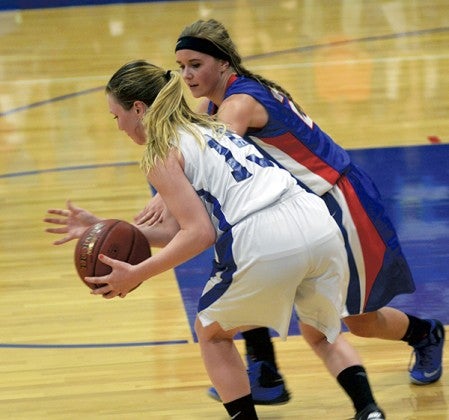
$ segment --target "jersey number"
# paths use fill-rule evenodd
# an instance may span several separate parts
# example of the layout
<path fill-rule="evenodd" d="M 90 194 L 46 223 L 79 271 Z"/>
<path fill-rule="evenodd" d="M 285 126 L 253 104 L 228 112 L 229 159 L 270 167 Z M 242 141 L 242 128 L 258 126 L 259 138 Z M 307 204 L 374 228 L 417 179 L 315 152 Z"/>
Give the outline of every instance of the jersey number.
<path fill-rule="evenodd" d="M 208 145 L 218 153 L 224 157 L 227 164 L 231 169 L 231 173 L 234 179 L 238 182 L 242 181 L 251 177 L 252 173 L 249 172 L 247 168 L 237 161 L 232 154 L 232 151 L 227 148 L 219 143 L 213 138 L 209 137 L 208 141 Z M 274 166 L 274 164 L 269 160 L 265 158 L 257 156 L 253 154 L 247 156 L 246 159 L 259 165 L 263 167 Z M 241 138 L 232 136 L 234 135 L 228 133 L 228 136 L 231 141 L 239 147 L 247 146 L 249 144 Z"/>

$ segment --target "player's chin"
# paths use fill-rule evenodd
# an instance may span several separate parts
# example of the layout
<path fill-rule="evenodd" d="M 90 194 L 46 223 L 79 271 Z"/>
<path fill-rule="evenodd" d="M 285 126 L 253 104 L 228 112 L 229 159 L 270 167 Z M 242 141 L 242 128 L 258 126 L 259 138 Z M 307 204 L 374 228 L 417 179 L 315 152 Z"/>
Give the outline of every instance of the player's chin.
<path fill-rule="evenodd" d="M 205 96 L 202 91 L 201 92 L 199 86 L 195 85 L 193 86 L 189 86 L 190 91 L 193 97 L 196 98 L 200 98 L 204 96 Z"/>
<path fill-rule="evenodd" d="M 142 145 L 146 144 L 145 130 L 141 124 L 140 124 L 133 130 L 126 131 L 129 138 L 131 138 L 132 141 L 138 145 Z"/>

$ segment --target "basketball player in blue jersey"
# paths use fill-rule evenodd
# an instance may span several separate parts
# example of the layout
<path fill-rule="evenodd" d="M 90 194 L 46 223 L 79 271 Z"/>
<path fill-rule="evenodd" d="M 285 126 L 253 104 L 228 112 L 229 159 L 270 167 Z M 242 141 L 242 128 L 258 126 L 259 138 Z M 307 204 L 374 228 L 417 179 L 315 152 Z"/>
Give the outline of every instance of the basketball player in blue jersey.
<path fill-rule="evenodd" d="M 442 375 L 442 354 L 444 343 L 444 328 L 437 319 L 421 319 L 386 306 L 398 294 L 414 292 L 415 288 L 408 264 L 404 257 L 394 228 L 383 207 L 376 187 L 364 171 L 352 163 L 347 152 L 332 140 L 301 108 L 281 86 L 249 71 L 241 63 L 241 57 L 223 25 L 215 20 L 200 21 L 185 28 L 176 43 L 176 59 L 185 82 L 195 98 L 206 98 L 199 111 L 215 115 L 237 133 L 245 136 L 274 161 L 291 172 L 302 186 L 322 198 L 337 222 L 344 237 L 350 271 L 350 280 L 346 304 L 347 316 L 344 321 L 352 333 L 359 336 L 404 341 L 414 348 L 415 362 L 410 372 L 411 383 L 424 385 L 437 381 Z M 270 404 L 288 401 L 288 394 L 277 370 L 273 346 L 267 329 L 259 329 L 244 333 L 248 356 L 248 372 L 251 381 L 253 396 L 258 404 Z M 154 218 L 160 203 L 156 198 L 153 210 L 147 209 L 137 217 L 139 222 Z M 219 398 L 212 387 L 209 395 Z"/>
<path fill-rule="evenodd" d="M 356 408 L 356 420 L 366 420 L 370 414 L 381 420 L 386 417 L 374 400 L 365 370 L 357 353 L 340 332 L 349 274 L 343 237 L 322 199 L 300 187 L 290 173 L 264 157 L 256 147 L 208 116 L 196 114 L 190 110 L 183 95 L 183 82 L 179 72 L 168 72 L 143 60 L 138 60 L 122 66 L 112 77 L 106 87 L 109 109 L 117 121 L 118 126 L 137 144 L 146 147 L 141 166 L 149 182 L 156 188 L 168 211 L 162 223 L 141 227 L 149 242 L 162 250 L 136 266 L 103 256 L 100 260 L 113 268 L 107 276 L 84 279 L 98 286 L 92 293 L 107 298 L 124 297 L 139 284 L 192 258 L 213 245 L 215 252 L 214 269 L 200 299 L 195 326 L 205 367 L 231 419 L 251 420 L 258 419 L 244 363 L 232 338 L 239 332 L 261 325 L 275 329 L 282 339 L 286 339 L 294 305 L 301 319 L 301 329 L 305 339 L 335 377 L 347 372 L 346 377 L 357 384 L 358 396 L 351 396 Z M 52 209 L 48 212 L 61 218 L 48 217 L 44 220 L 61 226 L 47 231 L 66 235 L 56 245 L 80 237 L 87 228 L 101 219 L 69 203 L 67 209 Z"/>

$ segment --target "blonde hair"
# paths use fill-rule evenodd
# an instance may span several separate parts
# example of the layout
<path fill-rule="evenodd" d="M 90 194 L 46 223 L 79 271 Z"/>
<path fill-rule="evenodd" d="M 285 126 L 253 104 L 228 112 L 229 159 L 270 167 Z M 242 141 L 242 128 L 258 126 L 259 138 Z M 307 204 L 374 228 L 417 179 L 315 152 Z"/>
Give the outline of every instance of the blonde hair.
<path fill-rule="evenodd" d="M 192 135 L 203 148 L 204 140 L 198 128 L 200 126 L 211 128 L 216 134 L 225 132 L 225 126 L 206 115 L 200 115 L 191 110 L 184 96 L 181 75 L 176 71 L 167 71 L 144 60 L 137 60 L 128 63 L 123 66 L 112 76 L 105 89 L 106 93 L 112 95 L 119 104 L 126 110 L 130 110 L 136 100 L 146 104 L 148 108 L 142 120 L 145 130 L 147 139 L 145 152 L 142 158 L 141 167 L 146 172 L 152 169 L 159 160 L 165 160 L 172 148 L 179 148 L 180 130 L 183 129 Z"/>
<path fill-rule="evenodd" d="M 278 84 L 272 81 L 252 72 L 242 65 L 242 59 L 237 50 L 237 48 L 223 24 L 214 19 L 210 19 L 206 21 L 200 19 L 185 28 L 178 37 L 193 37 L 206 39 L 214 44 L 223 55 L 227 57 L 230 65 L 238 75 L 247 77 L 255 80 L 267 87 L 275 90 L 286 96 L 290 101 L 294 103 L 298 110 L 302 109 L 294 100 L 288 91 Z"/>

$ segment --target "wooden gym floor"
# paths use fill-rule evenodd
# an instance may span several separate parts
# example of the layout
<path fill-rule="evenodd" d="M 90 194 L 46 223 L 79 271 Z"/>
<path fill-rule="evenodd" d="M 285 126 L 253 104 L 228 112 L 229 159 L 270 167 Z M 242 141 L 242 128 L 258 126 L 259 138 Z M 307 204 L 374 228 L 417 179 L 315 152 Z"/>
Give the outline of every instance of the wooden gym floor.
<path fill-rule="evenodd" d="M 173 271 L 156 277 L 123 300 L 107 301 L 92 297 L 76 276 L 72 261 L 74 243 L 55 248 L 50 242 L 55 238 L 45 233 L 42 220 L 48 208 L 63 206 L 66 198 L 103 216 L 130 220 L 148 201 L 149 191 L 137 165 L 141 151 L 121 133 L 107 111 L 103 85 L 117 68 L 131 59 L 146 58 L 167 68 L 176 69 L 173 48 L 179 32 L 195 19 L 213 17 L 225 23 L 248 67 L 284 85 L 317 123 L 352 154 L 353 158 L 371 174 L 383 195 L 416 278 L 417 293 L 395 299 L 392 305 L 418 316 L 438 318 L 449 325 L 449 218 L 449 3 L 445 0 L 334 0 L 259 0 L 136 2 L 132 3 L 43 0 L 25 1 L 5 0 L 0 5 L 0 200 L 2 215 L 0 226 L 0 419 L 226 419 L 224 409 L 205 395 L 209 382 L 201 361 L 192 326 L 196 301 L 208 272 L 208 252 Z M 438 383 L 423 387 L 410 385 L 407 371 L 411 350 L 405 343 L 360 339 L 347 335 L 362 355 L 377 399 L 392 420 L 449 419 L 448 353 L 444 354 L 444 375 Z M 351 403 L 307 347 L 293 323 L 288 342 L 275 341 L 278 361 L 293 397 L 288 405 L 258 408 L 261 419 L 349 419 L 353 414 Z M 49 7 L 76 4 L 72 7 Z"/>

